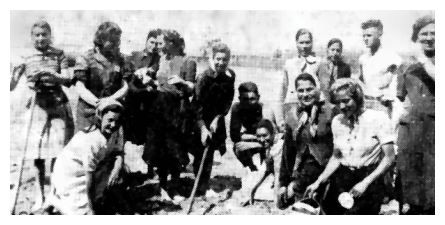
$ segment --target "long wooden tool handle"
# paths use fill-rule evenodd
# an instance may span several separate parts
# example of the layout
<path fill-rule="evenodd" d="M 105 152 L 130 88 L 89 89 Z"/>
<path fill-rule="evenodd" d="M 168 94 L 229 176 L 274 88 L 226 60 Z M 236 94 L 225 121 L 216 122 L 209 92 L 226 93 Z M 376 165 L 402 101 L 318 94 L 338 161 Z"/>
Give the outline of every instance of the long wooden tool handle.
<path fill-rule="evenodd" d="M 197 189 L 200 179 L 203 169 L 206 157 L 209 149 L 209 145 L 207 145 L 204 150 L 201 162 L 199 168 L 197 176 L 196 176 L 194 184 L 190 198 L 191 199 L 190 202 L 187 212 L 187 214 L 190 214 L 192 210 Z"/>
<path fill-rule="evenodd" d="M 13 215 L 15 214 L 16 206 L 17 203 L 20 190 L 21 182 L 23 173 L 23 169 L 25 161 L 27 151 L 30 132 L 33 121 L 34 114 L 36 102 L 36 96 L 35 93 L 31 100 L 31 113 L 28 126 L 27 127 L 27 133 L 25 141 L 25 144 L 22 156 L 22 158 L 19 170 L 19 175 L 17 180 L 15 184 L 15 190 L 16 188 L 14 200 L 11 210 L 11 214 Z"/>

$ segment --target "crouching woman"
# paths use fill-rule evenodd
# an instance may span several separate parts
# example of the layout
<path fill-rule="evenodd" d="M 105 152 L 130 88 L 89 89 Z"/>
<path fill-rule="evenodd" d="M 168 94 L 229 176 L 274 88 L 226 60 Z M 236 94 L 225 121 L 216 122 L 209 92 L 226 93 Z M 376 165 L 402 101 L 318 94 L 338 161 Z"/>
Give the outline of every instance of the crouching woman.
<path fill-rule="evenodd" d="M 52 177 L 53 181 L 53 189 L 50 204 L 63 214 L 99 214 L 106 213 L 103 208 L 104 204 L 104 200 L 113 188 L 120 184 L 123 161 L 123 138 L 119 130 L 121 122 L 121 115 L 123 108 L 121 104 L 113 99 L 100 105 L 97 110 L 98 123 L 78 132 L 59 155 L 56 161 Z"/>
<path fill-rule="evenodd" d="M 348 78 L 342 78 L 335 82 L 330 91 L 331 99 L 341 113 L 333 118 L 332 124 L 332 128 L 334 147 L 333 154 L 324 170 L 315 182 L 307 187 L 306 193 L 312 196 L 315 191 L 324 183 L 330 179 L 330 187 L 327 193 L 325 200 L 322 204 L 327 214 L 378 214 L 384 197 L 384 175 L 388 170 L 394 161 L 395 156 L 394 149 L 394 138 L 390 120 L 387 114 L 382 112 L 364 108 L 363 103 L 363 90 L 355 80 Z M 354 204 L 344 204 L 340 205 L 339 201 L 343 199 L 338 196 L 344 192 L 348 193 L 353 198 L 348 202 Z M 348 196 L 348 194 L 344 194 L 341 196 Z"/>

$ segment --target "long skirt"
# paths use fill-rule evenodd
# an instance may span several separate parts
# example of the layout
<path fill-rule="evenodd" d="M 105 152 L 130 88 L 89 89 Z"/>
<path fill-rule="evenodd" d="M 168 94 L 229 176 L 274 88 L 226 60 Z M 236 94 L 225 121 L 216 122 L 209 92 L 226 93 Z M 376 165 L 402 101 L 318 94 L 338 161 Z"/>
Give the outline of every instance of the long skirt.
<path fill-rule="evenodd" d="M 425 117 L 415 119 L 405 123 L 401 123 L 399 131 L 398 146 L 399 144 L 399 154 L 397 158 L 397 165 L 400 172 L 402 193 L 403 198 L 402 201 L 413 206 L 421 207 L 425 211 L 434 211 L 435 205 L 435 135 L 435 118 L 432 116 L 425 116 Z"/>

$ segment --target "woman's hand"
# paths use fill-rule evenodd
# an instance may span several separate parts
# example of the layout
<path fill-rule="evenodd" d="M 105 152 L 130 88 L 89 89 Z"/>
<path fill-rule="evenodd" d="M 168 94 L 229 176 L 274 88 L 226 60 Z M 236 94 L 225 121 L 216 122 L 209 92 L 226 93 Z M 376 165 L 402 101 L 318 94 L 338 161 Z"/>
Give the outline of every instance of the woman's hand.
<path fill-rule="evenodd" d="M 307 187 L 305 192 L 304 195 L 305 196 L 309 196 L 307 197 L 313 198 L 315 194 L 315 191 L 319 188 L 320 184 L 320 183 L 317 179 L 317 181 Z"/>
<path fill-rule="evenodd" d="M 212 133 L 216 133 L 217 127 L 218 129 L 218 124 L 220 117 L 221 116 L 216 116 L 213 120 L 210 125 L 210 132 Z"/>
<path fill-rule="evenodd" d="M 362 181 L 358 183 L 350 190 L 350 194 L 354 197 L 356 198 L 362 196 L 363 194 L 367 189 L 370 183 L 365 180 Z"/>
<path fill-rule="evenodd" d="M 201 142 L 203 146 L 206 146 L 208 141 L 211 137 L 212 136 L 210 131 L 204 126 L 201 129 Z"/>
<path fill-rule="evenodd" d="M 109 187 L 111 187 L 117 185 L 119 182 L 119 171 L 117 171 L 113 170 L 110 175 L 107 185 Z"/>

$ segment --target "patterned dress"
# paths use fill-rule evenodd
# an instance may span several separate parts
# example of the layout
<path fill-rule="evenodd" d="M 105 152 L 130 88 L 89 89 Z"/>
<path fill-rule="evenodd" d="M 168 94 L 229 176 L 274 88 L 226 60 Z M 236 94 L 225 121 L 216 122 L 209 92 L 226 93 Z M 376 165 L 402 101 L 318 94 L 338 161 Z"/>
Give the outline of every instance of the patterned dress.
<path fill-rule="evenodd" d="M 23 58 L 23 62 L 13 70 L 14 76 L 24 75 L 26 82 L 24 86 L 16 88 L 20 91 L 20 98 L 25 101 L 23 106 L 25 107 L 26 111 L 20 119 L 22 124 L 20 133 L 23 140 L 29 135 L 26 157 L 28 159 L 47 159 L 56 157 L 57 154 L 72 137 L 74 127 L 71 109 L 67 97 L 62 89 L 62 85 L 39 81 L 36 81 L 35 77 L 40 70 L 51 70 L 60 74 L 62 69 L 68 69 L 68 60 L 62 50 L 50 46 L 46 51 L 42 52 L 35 49 L 28 55 Z M 29 134 L 27 133 L 27 128 L 32 119 L 32 122 Z M 25 141 L 19 143 L 25 145 Z M 24 146 L 19 148 L 23 149 Z"/>

